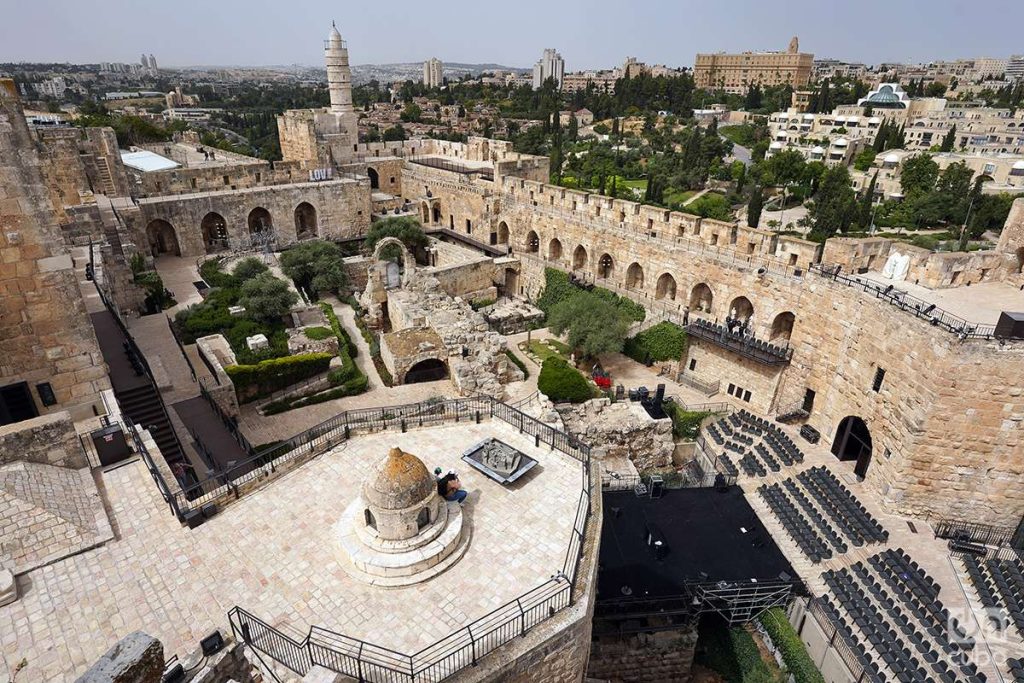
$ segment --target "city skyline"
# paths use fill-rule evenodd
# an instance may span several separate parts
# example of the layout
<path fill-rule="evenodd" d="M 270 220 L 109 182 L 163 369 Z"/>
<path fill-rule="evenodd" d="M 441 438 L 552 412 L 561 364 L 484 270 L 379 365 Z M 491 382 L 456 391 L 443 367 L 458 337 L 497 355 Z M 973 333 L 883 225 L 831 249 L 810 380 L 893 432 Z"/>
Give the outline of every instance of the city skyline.
<path fill-rule="evenodd" d="M 354 65 L 420 62 L 435 55 L 447 63 L 493 63 L 528 70 L 547 46 L 564 54 L 567 71 L 615 67 L 627 54 L 649 63 L 691 67 L 697 52 L 784 50 L 792 35 L 800 36 L 802 49 L 816 56 L 875 64 L 883 62 L 922 62 L 987 56 L 1003 57 L 1024 52 L 1024 43 L 1014 29 L 1024 17 L 1021 3 L 996 1 L 993 9 L 1007 19 L 987 26 L 984 33 L 962 30 L 971 6 L 959 0 L 941 0 L 929 5 L 926 26 L 913 3 L 864 0 L 856 12 L 839 17 L 833 9 L 805 0 L 792 1 L 782 13 L 775 7 L 745 0 L 725 6 L 691 6 L 659 2 L 644 4 L 642 11 L 623 13 L 606 0 L 550 6 L 528 1 L 511 17 L 496 7 L 458 4 L 433 8 L 431 21 L 425 24 L 417 6 L 402 0 L 387 14 L 316 0 L 302 14 L 254 14 L 237 0 L 202 6 L 202 13 L 182 11 L 180 6 L 147 6 L 148 17 L 111 41 L 108 27 L 138 8 L 124 0 L 106 0 L 86 6 L 64 0 L 44 0 L 17 8 L 17 19 L 0 27 L 0 62 L 133 62 L 141 52 L 157 54 L 166 67 L 303 65 L 320 66 L 324 25 L 335 19 L 349 47 Z M 897 26 L 895 40 L 871 40 L 872 32 L 894 33 L 887 26 Z M 487 28 L 500 24 L 503 30 L 492 35 Z M 544 21 L 538 23 L 536 10 L 544 9 Z M 223 40 L 245 34 L 245 40 Z"/>

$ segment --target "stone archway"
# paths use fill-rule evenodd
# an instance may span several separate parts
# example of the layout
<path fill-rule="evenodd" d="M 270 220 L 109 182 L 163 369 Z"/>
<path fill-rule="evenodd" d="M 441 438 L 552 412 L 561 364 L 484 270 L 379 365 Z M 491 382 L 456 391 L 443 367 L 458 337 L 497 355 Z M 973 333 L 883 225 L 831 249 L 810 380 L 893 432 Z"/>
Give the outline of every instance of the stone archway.
<path fill-rule="evenodd" d="M 744 296 L 740 296 L 733 299 L 729 307 L 729 316 L 742 322 L 747 322 L 754 316 L 754 309 L 752 303 Z"/>
<path fill-rule="evenodd" d="M 795 315 L 791 312 L 788 311 L 777 314 L 772 323 L 770 334 L 769 341 L 774 342 L 788 342 L 791 337 L 795 321 Z"/>
<path fill-rule="evenodd" d="M 705 283 L 701 282 L 694 286 L 691 291 L 689 302 L 689 307 L 694 311 L 706 313 L 710 313 L 712 308 L 714 297 L 711 288 Z"/>
<path fill-rule="evenodd" d="M 222 215 L 216 212 L 211 212 L 206 214 L 201 222 L 201 229 L 206 252 L 207 254 L 211 254 L 226 250 L 229 246 L 229 239 L 226 222 Z"/>
<path fill-rule="evenodd" d="M 411 384 L 436 381 L 447 379 L 449 374 L 447 363 L 443 360 L 436 358 L 429 358 L 420 361 L 411 366 L 404 376 L 402 384 Z"/>
<path fill-rule="evenodd" d="M 562 245 L 559 239 L 554 238 L 549 242 L 548 249 L 548 260 L 560 260 L 562 256 Z"/>
<path fill-rule="evenodd" d="M 677 286 L 675 278 L 669 273 L 664 273 L 658 277 L 656 288 L 656 293 L 655 298 L 660 300 L 662 299 L 675 300 L 676 296 Z"/>
<path fill-rule="evenodd" d="M 371 190 L 380 188 L 379 175 L 375 169 L 371 167 L 367 167 L 367 174 L 369 178 Z"/>
<path fill-rule="evenodd" d="M 310 203 L 303 201 L 295 208 L 294 215 L 295 227 L 297 239 L 302 240 L 318 236 L 317 210 Z"/>
<path fill-rule="evenodd" d="M 573 262 L 572 264 L 573 270 L 583 270 L 586 268 L 588 261 L 588 256 L 586 248 L 581 245 L 578 245 L 573 252 Z"/>
<path fill-rule="evenodd" d="M 505 221 L 501 221 L 498 226 L 497 231 L 497 244 L 508 244 L 509 240 L 509 229 L 507 224 Z"/>
<path fill-rule="evenodd" d="M 540 241 L 539 235 L 535 231 L 531 230 L 526 234 L 526 251 L 529 253 L 538 253 Z"/>
<path fill-rule="evenodd" d="M 411 280 L 415 267 L 415 261 L 407 246 L 398 238 L 389 236 L 382 239 L 375 245 L 372 257 L 373 262 L 385 261 L 384 250 L 395 246 L 399 251 L 399 257 L 402 261 L 401 286 L 406 287 Z"/>
<path fill-rule="evenodd" d="M 859 477 L 865 477 L 872 455 L 872 439 L 869 428 L 863 419 L 858 416 L 848 416 L 841 420 L 836 430 L 831 449 L 832 453 L 841 461 L 856 461 L 854 472 Z"/>
<path fill-rule="evenodd" d="M 598 259 L 598 269 L 597 274 L 599 278 L 608 279 L 614 274 L 614 260 L 609 253 L 605 253 Z"/>
<path fill-rule="evenodd" d="M 263 207 L 256 207 L 249 212 L 247 222 L 250 237 L 254 237 L 268 233 L 273 230 L 273 220 L 268 210 Z"/>
<path fill-rule="evenodd" d="M 165 220 L 161 219 L 156 219 L 151 221 L 147 226 L 146 232 L 151 251 L 154 256 L 163 255 L 169 255 L 180 256 L 181 252 L 175 229 L 172 224 Z"/>
<path fill-rule="evenodd" d="M 633 261 L 627 269 L 625 287 L 630 290 L 640 290 L 644 288 L 644 273 L 642 268 L 639 263 Z"/>

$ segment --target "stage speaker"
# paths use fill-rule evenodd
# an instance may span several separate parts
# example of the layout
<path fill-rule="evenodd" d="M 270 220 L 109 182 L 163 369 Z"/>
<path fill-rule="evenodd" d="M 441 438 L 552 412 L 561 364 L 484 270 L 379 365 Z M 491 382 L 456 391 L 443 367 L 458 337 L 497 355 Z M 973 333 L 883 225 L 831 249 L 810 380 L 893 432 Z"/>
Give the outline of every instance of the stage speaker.
<path fill-rule="evenodd" d="M 994 336 L 998 338 L 1024 338 L 1024 312 L 1002 312 L 995 327 Z"/>
<path fill-rule="evenodd" d="M 215 630 L 200 641 L 200 644 L 203 655 L 208 657 L 220 651 L 224 646 L 224 640 L 219 630 Z"/>
<path fill-rule="evenodd" d="M 727 491 L 728 487 L 725 476 L 721 473 L 718 473 L 715 478 L 714 483 L 715 488 L 718 492 L 723 493 Z"/>
<path fill-rule="evenodd" d="M 658 475 L 651 475 L 650 480 L 650 498 L 661 498 L 664 492 L 664 482 L 662 477 Z"/>
<path fill-rule="evenodd" d="M 218 511 L 218 507 L 216 503 L 211 502 L 201 505 L 201 513 L 205 519 L 209 519 L 216 515 Z"/>
<path fill-rule="evenodd" d="M 792 580 L 792 576 L 788 574 L 789 573 L 783 571 L 779 575 L 779 580 L 784 582 L 788 582 Z"/>
<path fill-rule="evenodd" d="M 185 678 L 185 672 L 181 662 L 174 664 L 171 668 L 164 672 L 161 679 L 161 683 L 181 683 Z"/>
<path fill-rule="evenodd" d="M 660 382 L 657 386 L 655 398 L 655 405 L 661 405 L 664 399 L 665 391 L 665 384 Z"/>

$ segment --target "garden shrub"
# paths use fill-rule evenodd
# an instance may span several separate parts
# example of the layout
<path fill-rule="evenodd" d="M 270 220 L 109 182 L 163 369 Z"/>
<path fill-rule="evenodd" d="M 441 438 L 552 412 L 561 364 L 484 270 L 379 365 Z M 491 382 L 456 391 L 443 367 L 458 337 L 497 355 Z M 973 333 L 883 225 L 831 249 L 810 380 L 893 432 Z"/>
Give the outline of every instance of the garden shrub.
<path fill-rule="evenodd" d="M 687 347 L 687 335 L 681 327 L 668 321 L 663 321 L 627 339 L 623 350 L 626 355 L 640 363 L 645 363 L 649 360 L 657 362 L 681 359 Z"/>
<path fill-rule="evenodd" d="M 236 365 L 228 366 L 225 371 L 231 379 L 241 402 L 251 401 L 273 393 L 308 378 L 326 371 L 333 356 L 328 353 L 310 353 L 265 360 L 255 364 Z"/>
<path fill-rule="evenodd" d="M 286 282 L 275 277 L 268 272 L 264 272 L 254 278 L 247 280 L 241 284 L 238 303 L 246 308 L 246 315 L 252 318 L 269 321 L 278 319 L 285 315 L 298 300 L 298 296 L 288 286 Z"/>
<path fill-rule="evenodd" d="M 216 287 L 233 287 L 237 284 L 235 278 L 222 270 L 221 265 L 218 259 L 212 259 L 206 261 L 199 266 L 199 273 L 202 278 L 211 288 Z"/>
<path fill-rule="evenodd" d="M 678 438 L 690 441 L 696 440 L 701 424 L 705 418 L 713 413 L 702 411 L 688 411 L 674 402 L 670 402 L 666 401 L 663 405 L 666 409 L 672 421 L 673 427 L 673 435 Z"/>
<path fill-rule="evenodd" d="M 316 326 L 312 327 L 308 327 L 304 328 L 304 333 L 307 338 L 316 341 L 323 340 L 333 336 L 336 336 L 334 331 L 329 328 L 321 326 Z M 344 340 L 339 339 L 340 343 Z"/>
<path fill-rule="evenodd" d="M 592 390 L 590 385 L 583 375 L 566 361 L 557 357 L 549 357 L 544 362 L 538 378 L 538 390 L 554 402 L 566 402 L 579 403 L 592 398 Z"/>
<path fill-rule="evenodd" d="M 299 244 L 282 253 L 280 259 L 281 268 L 285 275 L 292 279 L 298 288 L 316 294 L 329 291 L 337 292 L 346 286 L 348 281 L 344 268 L 342 251 L 338 245 L 324 240 L 314 240 Z"/>
<path fill-rule="evenodd" d="M 259 276 L 259 275 L 269 272 L 268 266 L 256 257 L 247 257 L 238 262 L 233 269 L 232 274 L 236 283 L 241 284 Z"/>
<path fill-rule="evenodd" d="M 505 349 L 505 353 L 513 364 L 517 366 L 523 373 L 525 379 L 529 378 L 530 374 L 529 370 L 524 362 L 509 349 Z"/>
<path fill-rule="evenodd" d="M 285 411 L 317 404 L 336 399 L 360 394 L 366 391 L 368 384 L 367 377 L 360 373 L 359 377 L 354 377 L 342 385 L 334 388 L 297 399 L 284 399 L 272 402 L 263 407 L 263 414 L 268 415 L 278 414 Z"/>
<path fill-rule="evenodd" d="M 332 329 L 339 339 L 339 344 L 345 348 L 352 359 L 358 357 L 358 347 L 353 343 L 349 334 L 341 324 L 331 305 L 326 302 L 321 302 L 320 305 L 328 320 Z"/>
<path fill-rule="evenodd" d="M 780 650 L 786 667 L 789 673 L 793 675 L 796 683 L 824 683 L 824 678 L 813 662 L 799 636 L 786 617 L 785 612 L 776 606 L 760 614 L 759 620 L 769 635 L 772 641 Z"/>

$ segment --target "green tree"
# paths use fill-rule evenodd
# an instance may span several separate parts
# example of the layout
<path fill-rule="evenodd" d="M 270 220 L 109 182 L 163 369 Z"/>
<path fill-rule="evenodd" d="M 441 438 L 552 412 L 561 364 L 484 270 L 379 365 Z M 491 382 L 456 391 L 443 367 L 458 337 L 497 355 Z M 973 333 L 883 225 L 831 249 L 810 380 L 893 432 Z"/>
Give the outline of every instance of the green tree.
<path fill-rule="evenodd" d="M 321 240 L 315 240 L 302 243 L 283 252 L 280 257 L 281 271 L 295 282 L 298 287 L 318 295 L 330 291 L 337 293 L 346 286 L 348 280 L 343 265 L 343 254 L 340 247 L 334 243 Z"/>
<path fill-rule="evenodd" d="M 418 220 L 411 216 L 391 216 L 372 223 L 365 239 L 363 247 L 368 252 L 372 252 L 380 240 L 386 237 L 394 237 L 398 239 L 409 249 L 414 252 L 418 249 L 426 247 L 429 241 Z M 384 254 L 384 258 L 392 258 L 394 254 Z"/>
<path fill-rule="evenodd" d="M 404 122 L 419 122 L 422 117 L 422 109 L 416 103 L 410 103 L 405 106 L 400 114 L 400 119 Z"/>
<path fill-rule="evenodd" d="M 593 395 L 590 385 L 581 373 L 562 358 L 557 356 L 550 356 L 543 362 L 538 379 L 538 390 L 554 402 L 567 402 L 578 403 L 589 400 Z"/>
<path fill-rule="evenodd" d="M 936 81 L 929 84 L 925 90 L 924 95 L 928 97 L 941 98 L 946 94 L 947 88 L 945 84 Z"/>
<path fill-rule="evenodd" d="M 812 233 L 821 238 L 827 238 L 839 232 L 846 232 L 852 223 L 857 212 L 856 196 L 852 188 L 848 170 L 843 166 L 837 166 L 827 169 L 821 179 L 820 185 L 814 202 L 809 209 L 809 215 L 812 221 Z"/>
<path fill-rule="evenodd" d="M 936 186 L 936 192 L 942 199 L 945 206 L 943 219 L 953 224 L 960 225 L 965 221 L 972 190 L 973 171 L 963 162 L 959 162 L 946 167 L 941 173 Z"/>
<path fill-rule="evenodd" d="M 926 154 L 917 154 L 904 161 L 900 177 L 902 192 L 907 199 L 929 193 L 933 191 L 938 180 L 939 170 L 938 166 L 931 156 Z"/>
<path fill-rule="evenodd" d="M 747 222 L 749 227 L 758 228 L 763 206 L 763 189 L 759 186 L 755 186 L 752 192 L 747 211 Z"/>
<path fill-rule="evenodd" d="M 568 343 L 571 347 L 580 351 L 587 357 L 594 357 L 602 353 L 617 352 L 621 351 L 628 333 L 630 318 L 613 304 L 601 298 L 588 298 L 585 306 L 581 306 L 580 301 L 573 297 L 556 305 L 548 317 L 549 328 L 557 335 L 566 335 Z"/>
<path fill-rule="evenodd" d="M 269 322 L 278 320 L 289 312 L 290 308 L 298 301 L 298 296 L 289 287 L 287 283 L 269 273 L 265 272 L 243 283 L 240 290 L 239 304 L 245 307 L 246 313 L 250 318 Z"/>
<path fill-rule="evenodd" d="M 860 203 L 858 224 L 865 230 L 870 229 L 873 210 L 875 192 L 878 176 L 877 170 L 861 198 Z"/>
<path fill-rule="evenodd" d="M 258 276 L 261 274 L 269 271 L 269 267 L 256 257 L 247 257 L 238 262 L 234 267 L 232 271 L 232 275 L 237 283 L 241 284 Z"/>
<path fill-rule="evenodd" d="M 859 171 L 866 172 L 872 165 L 878 153 L 872 147 L 867 147 L 860 152 L 856 157 L 854 161 L 854 168 Z"/>
<path fill-rule="evenodd" d="M 947 134 L 943 138 L 940 148 L 940 152 L 952 152 L 954 149 L 957 131 L 957 126 L 954 124 Z"/>
<path fill-rule="evenodd" d="M 383 141 L 401 141 L 407 139 L 405 128 L 400 124 L 396 124 L 396 125 L 385 130 L 383 134 Z"/>

